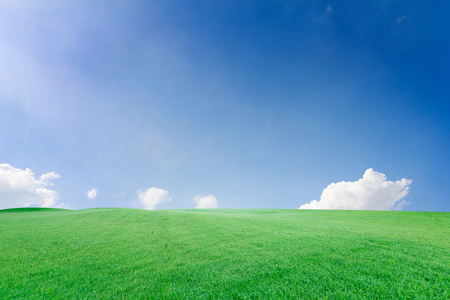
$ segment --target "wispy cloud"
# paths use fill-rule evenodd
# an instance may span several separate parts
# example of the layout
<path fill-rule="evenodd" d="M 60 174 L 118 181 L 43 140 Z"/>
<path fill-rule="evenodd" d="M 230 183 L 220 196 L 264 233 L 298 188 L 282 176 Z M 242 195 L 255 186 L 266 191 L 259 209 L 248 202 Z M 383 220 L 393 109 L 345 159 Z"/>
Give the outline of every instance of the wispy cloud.
<path fill-rule="evenodd" d="M 388 181 L 384 174 L 377 172 L 370 168 L 364 174 L 362 178 L 354 182 L 344 182 L 332 183 L 323 190 L 320 201 L 315 200 L 303 205 L 298 209 L 332 209 L 355 210 L 400 210 L 409 203 L 402 199 L 408 195 L 409 187 L 412 181 L 404 178 L 398 181 Z"/>
<path fill-rule="evenodd" d="M 406 18 L 406 16 L 401 16 L 397 18 L 395 22 L 397 24 L 401 24 Z"/>
<path fill-rule="evenodd" d="M 327 5 L 326 9 L 327 13 L 331 13 L 333 10 L 331 6 L 332 5 Z"/>
<path fill-rule="evenodd" d="M 140 189 L 137 191 L 139 198 L 139 200 L 144 207 L 146 209 L 153 210 L 157 204 L 171 201 L 171 197 L 169 197 L 169 192 L 162 189 L 154 187 L 152 187 L 145 190 Z"/>
<path fill-rule="evenodd" d="M 42 174 L 38 179 L 35 175 L 28 167 L 24 170 L 14 167 L 8 164 L 0 164 L 0 209 L 7 208 L 32 206 L 49 207 L 53 207 L 58 199 L 58 191 L 46 188 L 53 185 L 51 181 L 60 177 L 60 175 L 54 172 Z M 59 204 L 58 206 L 60 206 L 65 204 Z"/>
<path fill-rule="evenodd" d="M 197 196 L 192 200 L 197 204 L 196 208 L 217 208 L 218 206 L 218 202 L 216 198 L 212 195 L 207 195 L 209 196 Z"/>
<path fill-rule="evenodd" d="M 91 190 L 87 191 L 87 195 L 88 199 L 93 200 L 95 200 L 96 196 L 97 196 L 98 190 L 97 188 L 92 188 Z"/>

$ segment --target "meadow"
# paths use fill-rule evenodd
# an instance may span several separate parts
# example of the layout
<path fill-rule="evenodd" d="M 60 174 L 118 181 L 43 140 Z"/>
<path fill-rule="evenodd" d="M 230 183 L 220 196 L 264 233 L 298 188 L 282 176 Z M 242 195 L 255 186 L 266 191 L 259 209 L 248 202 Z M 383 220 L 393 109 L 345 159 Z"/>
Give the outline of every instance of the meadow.
<path fill-rule="evenodd" d="M 161 210 L 151 211 L 132 209 L 108 208 L 76 210 L 25 208 L 0 210 L 0 299 L 325 299 L 449 299 L 450 279 L 450 213 L 427 212 L 290 210 Z"/>

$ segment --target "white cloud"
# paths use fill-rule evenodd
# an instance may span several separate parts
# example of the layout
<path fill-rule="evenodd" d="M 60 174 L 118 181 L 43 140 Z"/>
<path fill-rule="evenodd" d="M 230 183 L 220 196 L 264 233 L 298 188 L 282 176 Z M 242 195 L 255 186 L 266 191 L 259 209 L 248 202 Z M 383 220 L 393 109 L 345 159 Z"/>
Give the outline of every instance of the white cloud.
<path fill-rule="evenodd" d="M 406 16 L 401 16 L 397 18 L 395 22 L 397 24 L 401 24 L 406 18 Z"/>
<path fill-rule="evenodd" d="M 388 181 L 384 174 L 377 172 L 370 168 L 364 174 L 362 178 L 354 182 L 344 182 L 332 183 L 323 190 L 320 201 L 314 200 L 299 207 L 299 209 L 331 209 L 354 210 L 400 210 L 409 203 L 402 199 L 408 195 L 409 187 L 412 181 L 404 178 L 398 181 Z"/>
<path fill-rule="evenodd" d="M 145 209 L 153 210 L 155 207 L 157 205 L 164 202 L 170 202 L 172 198 L 168 196 L 168 191 L 166 191 L 162 189 L 154 187 L 144 190 L 139 189 L 137 192 L 138 193 L 140 202 L 143 204 Z"/>
<path fill-rule="evenodd" d="M 67 209 L 72 209 L 72 208 L 71 206 L 64 203 L 60 203 L 60 204 L 53 206 L 54 208 Z"/>
<path fill-rule="evenodd" d="M 91 190 L 87 191 L 87 195 L 88 199 L 93 200 L 95 200 L 96 196 L 98 192 L 98 189 L 96 188 L 92 188 Z"/>
<path fill-rule="evenodd" d="M 326 9 L 327 11 L 327 13 L 331 13 L 333 10 L 331 6 L 332 5 L 327 5 Z"/>
<path fill-rule="evenodd" d="M 8 208 L 33 206 L 48 207 L 54 207 L 55 203 L 58 199 L 58 192 L 47 188 L 49 186 L 53 185 L 51 181 L 60 177 L 60 175 L 53 172 L 43 174 L 38 178 L 36 178 L 34 173 L 28 168 L 24 170 L 16 168 L 8 164 L 0 164 L 0 209 Z"/>
<path fill-rule="evenodd" d="M 218 206 L 218 202 L 216 198 L 212 195 L 207 195 L 209 196 L 197 196 L 192 200 L 197 204 L 196 208 L 217 208 Z"/>

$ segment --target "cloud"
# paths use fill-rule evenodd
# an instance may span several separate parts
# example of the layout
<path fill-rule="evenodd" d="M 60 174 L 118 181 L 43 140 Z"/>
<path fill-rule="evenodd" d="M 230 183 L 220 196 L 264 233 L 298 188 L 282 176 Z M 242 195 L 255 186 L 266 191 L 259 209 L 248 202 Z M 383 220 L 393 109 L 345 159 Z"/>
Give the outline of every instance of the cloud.
<path fill-rule="evenodd" d="M 72 208 L 71 206 L 64 203 L 60 203 L 60 204 L 53 206 L 54 208 L 67 209 L 72 209 Z"/>
<path fill-rule="evenodd" d="M 170 202 L 172 198 L 168 196 L 168 191 L 166 191 L 162 189 L 154 187 L 144 190 L 139 189 L 137 192 L 138 193 L 140 202 L 143 204 L 145 209 L 153 210 L 155 207 L 157 205 L 164 202 Z"/>
<path fill-rule="evenodd" d="M 401 16 L 397 18 L 395 22 L 397 24 L 401 24 L 406 18 L 406 16 Z"/>
<path fill-rule="evenodd" d="M 217 208 L 218 206 L 218 202 L 216 198 L 212 195 L 207 195 L 209 196 L 197 196 L 192 200 L 197 204 L 196 208 Z"/>
<path fill-rule="evenodd" d="M 332 5 L 327 5 L 326 9 L 327 13 L 331 13 L 333 10 L 331 6 Z"/>
<path fill-rule="evenodd" d="M 92 188 L 91 190 L 87 191 L 87 195 L 88 199 L 93 200 L 95 200 L 96 196 L 98 192 L 98 189 L 96 188 Z"/>
<path fill-rule="evenodd" d="M 402 199 L 408 195 L 409 187 L 412 181 L 404 178 L 396 182 L 388 181 L 384 174 L 377 172 L 371 168 L 366 170 L 362 178 L 354 182 L 344 182 L 332 183 L 323 190 L 320 201 L 314 200 L 299 207 L 299 209 L 331 209 L 354 210 L 400 210 L 409 203 Z"/>
<path fill-rule="evenodd" d="M 16 168 L 8 164 L 0 164 L 0 209 L 8 208 L 33 206 L 46 207 L 54 207 L 55 203 L 58 199 L 58 192 L 47 188 L 49 186 L 53 186 L 51 181 L 60 177 L 60 175 L 53 172 L 42 174 L 38 179 L 31 170 L 27 168 L 24 170 Z M 60 206 L 65 204 L 59 204 Z"/>

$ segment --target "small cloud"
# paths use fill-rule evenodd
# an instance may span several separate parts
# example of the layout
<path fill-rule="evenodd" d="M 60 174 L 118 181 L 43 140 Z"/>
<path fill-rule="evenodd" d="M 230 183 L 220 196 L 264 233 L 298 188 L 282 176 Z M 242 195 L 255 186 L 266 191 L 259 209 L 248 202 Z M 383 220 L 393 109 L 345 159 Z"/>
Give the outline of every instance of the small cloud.
<path fill-rule="evenodd" d="M 402 199 L 408 195 L 409 187 L 412 181 L 404 178 L 398 181 L 388 181 L 384 174 L 377 172 L 370 168 L 364 174 L 362 178 L 354 182 L 344 182 L 332 183 L 323 190 L 320 201 L 314 200 L 309 203 L 303 205 L 298 209 L 331 209 L 354 210 L 400 210 L 410 203 Z"/>
<path fill-rule="evenodd" d="M 157 205 L 164 202 L 170 202 L 172 198 L 168 196 L 168 191 L 166 191 L 162 189 L 154 187 L 152 187 L 146 190 L 139 189 L 137 192 L 139 197 L 139 200 L 143 205 L 145 209 L 153 210 L 155 207 Z"/>
<path fill-rule="evenodd" d="M 397 24 L 401 24 L 406 18 L 406 16 L 401 16 L 397 18 L 395 22 Z"/>
<path fill-rule="evenodd" d="M 197 204 L 196 208 L 217 208 L 218 206 L 218 202 L 216 198 L 212 195 L 207 195 L 209 196 L 197 196 L 192 200 Z"/>
<path fill-rule="evenodd" d="M 333 10 L 331 6 L 332 5 L 327 5 L 326 9 L 327 13 L 331 13 Z"/>
<path fill-rule="evenodd" d="M 54 208 L 67 209 L 72 209 L 72 207 L 64 203 L 61 203 L 55 206 L 54 207 Z"/>
<path fill-rule="evenodd" d="M 88 199 L 93 200 L 95 200 L 96 196 L 98 192 L 98 189 L 96 188 L 92 188 L 91 190 L 87 191 L 87 195 Z"/>
<path fill-rule="evenodd" d="M 52 180 L 57 179 L 61 176 L 53 172 L 42 174 L 38 179 L 31 170 L 27 168 L 24 170 L 16 168 L 8 164 L 0 164 L 0 209 L 6 208 L 23 207 L 33 206 L 44 207 L 54 207 L 55 203 L 58 199 L 58 192 L 47 188 L 49 186 L 53 186 Z"/>
<path fill-rule="evenodd" d="M 118 198 L 123 196 L 124 194 L 125 196 L 125 192 L 120 192 L 122 193 L 113 194 L 113 197 Z"/>

